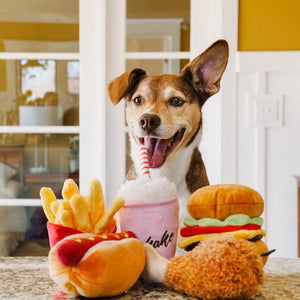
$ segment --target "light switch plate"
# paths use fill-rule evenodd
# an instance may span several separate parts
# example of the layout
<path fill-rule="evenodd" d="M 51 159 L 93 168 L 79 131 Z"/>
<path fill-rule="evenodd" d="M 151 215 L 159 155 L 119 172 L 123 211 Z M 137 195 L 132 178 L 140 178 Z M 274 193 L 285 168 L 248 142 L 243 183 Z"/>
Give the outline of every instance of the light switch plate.
<path fill-rule="evenodd" d="M 264 127 L 278 127 L 283 126 L 283 95 L 260 94 L 262 95 L 248 95 L 248 100 L 247 111 L 246 115 L 248 116 L 247 125 L 249 127 L 263 126 Z"/>

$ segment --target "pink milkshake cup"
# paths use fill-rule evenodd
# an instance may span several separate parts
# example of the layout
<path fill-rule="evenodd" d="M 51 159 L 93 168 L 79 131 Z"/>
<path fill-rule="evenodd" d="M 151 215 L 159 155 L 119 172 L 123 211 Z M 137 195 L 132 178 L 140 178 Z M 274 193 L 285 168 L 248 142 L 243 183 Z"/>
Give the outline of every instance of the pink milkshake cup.
<path fill-rule="evenodd" d="M 169 259 L 175 255 L 177 243 L 177 235 L 179 223 L 178 219 L 179 215 L 179 207 L 175 185 L 163 177 L 154 179 L 142 177 L 134 181 L 130 181 L 124 184 L 121 188 L 119 195 L 125 199 L 125 205 L 120 209 L 119 214 L 120 227 L 121 231 L 133 231 L 142 242 L 151 244 L 160 254 Z"/>

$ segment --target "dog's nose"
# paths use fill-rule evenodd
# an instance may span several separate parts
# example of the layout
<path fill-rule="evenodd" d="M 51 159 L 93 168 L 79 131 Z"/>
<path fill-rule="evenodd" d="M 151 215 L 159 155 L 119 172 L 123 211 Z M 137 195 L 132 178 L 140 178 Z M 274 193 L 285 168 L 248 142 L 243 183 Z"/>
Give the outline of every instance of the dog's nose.
<path fill-rule="evenodd" d="M 141 116 L 139 120 L 139 124 L 142 129 L 148 133 L 149 133 L 155 129 L 161 124 L 161 120 L 157 115 L 151 114 L 145 114 Z"/>

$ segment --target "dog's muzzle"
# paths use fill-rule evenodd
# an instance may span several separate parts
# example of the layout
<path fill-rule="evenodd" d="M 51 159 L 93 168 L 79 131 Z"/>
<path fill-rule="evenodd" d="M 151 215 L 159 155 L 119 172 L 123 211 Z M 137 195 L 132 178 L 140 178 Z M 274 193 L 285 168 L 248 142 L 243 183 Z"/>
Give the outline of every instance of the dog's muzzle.
<path fill-rule="evenodd" d="M 179 129 L 174 135 L 169 138 L 161 138 L 155 135 L 155 130 L 161 125 L 161 119 L 157 115 L 153 114 L 143 114 L 139 120 L 139 125 L 142 132 L 144 136 L 139 138 L 139 143 L 145 145 L 147 149 L 149 164 L 150 168 L 156 168 L 161 166 L 174 149 L 178 146 L 181 141 L 183 137 L 185 132 L 185 128 Z"/>

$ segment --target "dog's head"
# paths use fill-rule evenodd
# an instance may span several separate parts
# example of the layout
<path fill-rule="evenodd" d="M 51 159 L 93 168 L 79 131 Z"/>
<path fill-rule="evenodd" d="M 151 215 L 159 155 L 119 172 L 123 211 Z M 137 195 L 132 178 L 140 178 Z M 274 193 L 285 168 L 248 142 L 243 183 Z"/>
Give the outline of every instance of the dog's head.
<path fill-rule="evenodd" d="M 199 131 L 202 121 L 201 112 L 201 108 L 207 99 L 212 95 L 218 92 L 220 88 L 220 81 L 227 64 L 228 56 L 228 46 L 227 42 L 223 40 L 219 40 L 188 64 L 182 71 L 181 75 L 162 74 L 164 75 L 146 75 L 145 71 L 141 69 L 134 69 L 125 73 L 113 80 L 108 85 L 108 94 L 113 104 L 117 104 L 123 97 L 126 102 L 126 120 L 131 134 L 134 140 L 138 144 L 145 144 L 148 150 L 149 164 L 151 168 L 160 167 L 168 157 L 171 157 L 175 150 L 186 147 L 191 144 Z"/>

